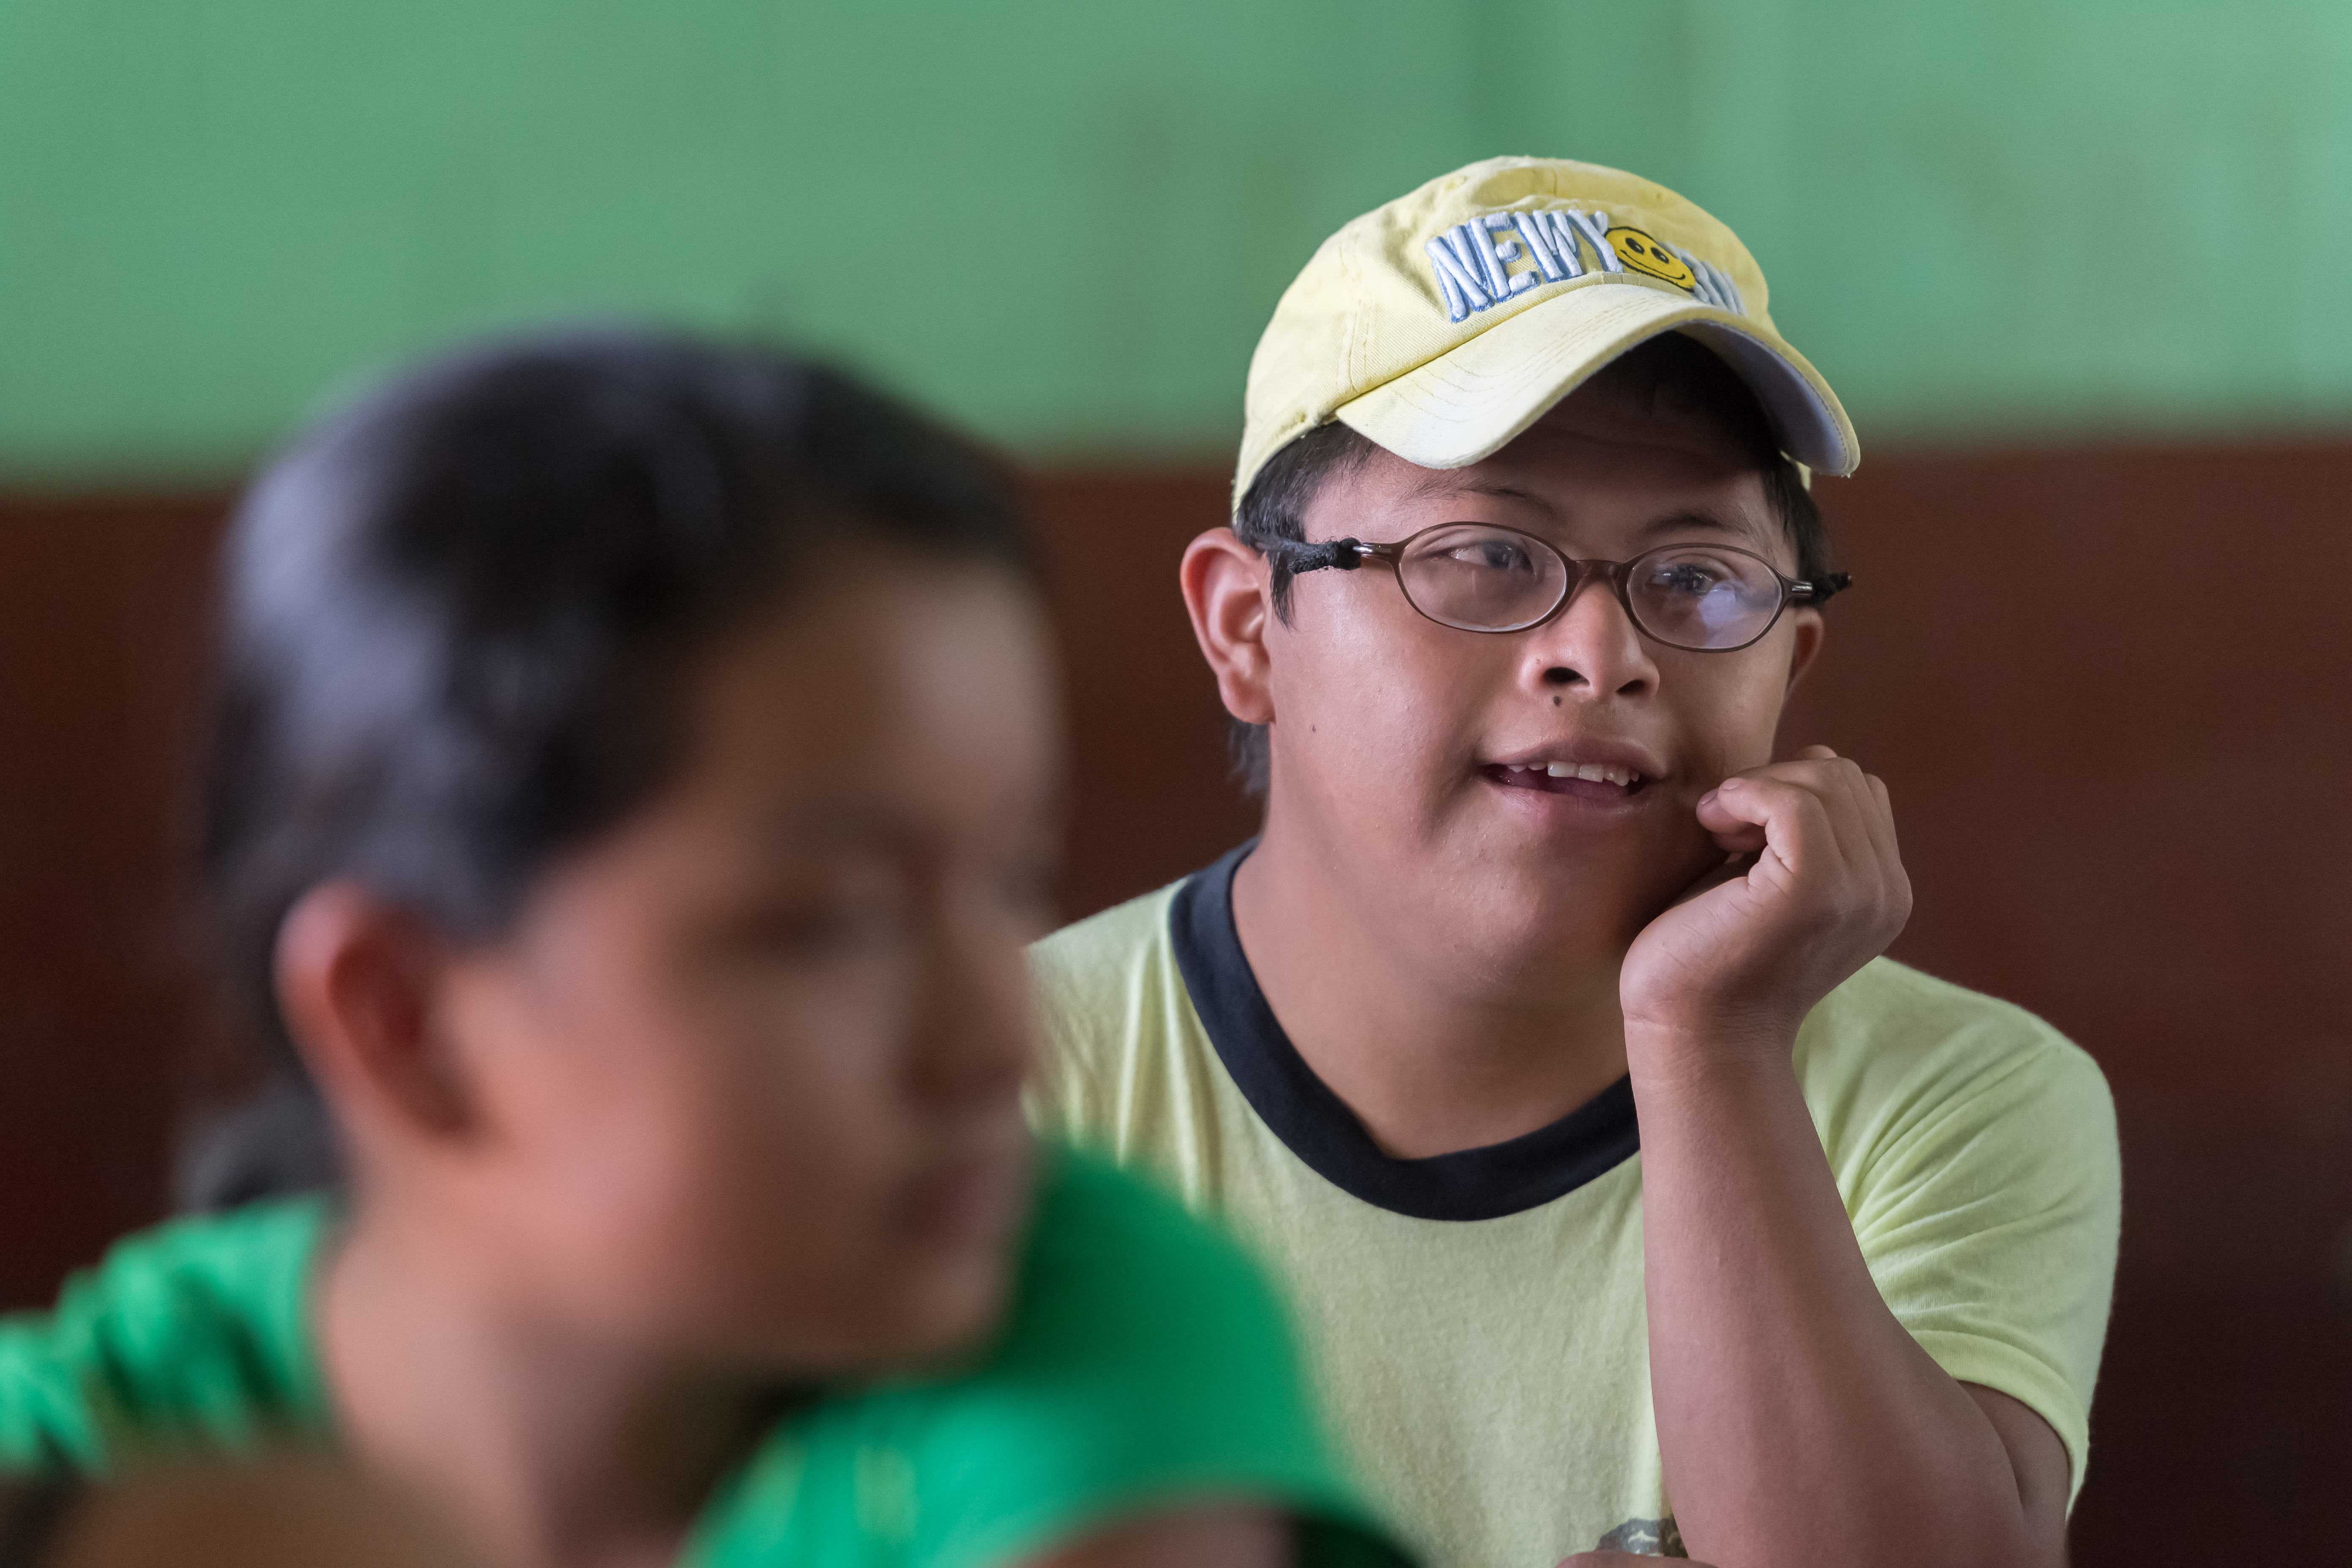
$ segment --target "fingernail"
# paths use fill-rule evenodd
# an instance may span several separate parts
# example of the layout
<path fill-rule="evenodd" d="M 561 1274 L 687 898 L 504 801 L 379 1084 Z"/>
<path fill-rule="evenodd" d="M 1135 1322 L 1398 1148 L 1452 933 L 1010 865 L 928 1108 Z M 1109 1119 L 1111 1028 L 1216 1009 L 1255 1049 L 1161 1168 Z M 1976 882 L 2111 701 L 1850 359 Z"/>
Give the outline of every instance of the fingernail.
<path fill-rule="evenodd" d="M 1702 807 L 1714 802 L 1717 798 L 1719 792 L 1716 790 L 1711 790 L 1702 796 L 1698 804 Z"/>
<path fill-rule="evenodd" d="M 1718 788 L 1724 790 L 1738 787 L 1746 781 L 1737 777 L 1726 779 Z"/>

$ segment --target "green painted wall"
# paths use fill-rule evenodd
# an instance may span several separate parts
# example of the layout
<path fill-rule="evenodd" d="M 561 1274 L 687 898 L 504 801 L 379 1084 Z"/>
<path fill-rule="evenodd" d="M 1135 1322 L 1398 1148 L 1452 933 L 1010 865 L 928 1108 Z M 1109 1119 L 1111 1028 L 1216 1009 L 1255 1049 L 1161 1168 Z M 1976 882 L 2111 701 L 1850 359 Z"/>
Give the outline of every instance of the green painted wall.
<path fill-rule="evenodd" d="M 237 465 L 350 375 L 449 336 L 551 314 L 617 311 L 786 333 L 845 352 L 1000 437 L 1041 453 L 1196 457 L 1231 442 L 1246 356 L 1274 297 L 1318 238 L 1350 215 L 1452 165 L 1498 151 L 1550 151 L 1631 166 L 1690 194 L 1739 228 L 1773 278 L 1779 320 L 1847 395 L 1866 440 L 2352 424 L 2352 6 L 2342 0 L 1665 0 L 1612 5 L 1516 0 L 1199 0 L 1150 6 L 1056 0 L 795 5 L 753 0 L 0 0 L 0 470 L 28 479 L 203 474 Z"/>

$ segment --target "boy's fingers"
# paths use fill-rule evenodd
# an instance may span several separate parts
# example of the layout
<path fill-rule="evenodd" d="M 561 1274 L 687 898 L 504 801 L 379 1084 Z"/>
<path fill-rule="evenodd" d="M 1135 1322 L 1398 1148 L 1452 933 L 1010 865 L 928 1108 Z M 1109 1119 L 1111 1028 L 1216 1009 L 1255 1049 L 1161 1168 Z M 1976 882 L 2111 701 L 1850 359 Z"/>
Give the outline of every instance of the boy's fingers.
<path fill-rule="evenodd" d="M 1781 765 L 1804 779 L 1832 804 L 1831 819 L 1848 866 L 1862 873 L 1874 868 L 1882 876 L 1896 853 L 1885 784 L 1850 760 L 1842 759 L 1827 746 L 1809 746 L 1800 753 L 1802 762 Z"/>
<path fill-rule="evenodd" d="M 1851 836 L 1848 842 L 1853 865 L 1869 868 L 1875 875 L 1883 875 L 1893 850 L 1890 818 L 1876 787 L 1878 782 L 1854 763 L 1842 762 L 1836 767 L 1847 807 L 1840 818 Z"/>
<path fill-rule="evenodd" d="M 1778 827 L 1785 858 L 1793 863 L 1801 853 L 1809 864 L 1819 864 L 1818 846 L 1834 846 L 1841 868 L 1893 894 L 1905 885 L 1886 784 L 1825 745 L 1802 747 L 1796 759 L 1733 776 L 1700 802 L 1698 818 L 1721 847 L 1738 854 L 1764 848 Z"/>
<path fill-rule="evenodd" d="M 1712 836 L 1718 847 L 1731 853 L 1745 854 L 1762 849 L 1769 840 L 1764 824 L 1750 815 L 1735 811 L 1720 784 L 1699 801 L 1696 814 L 1701 826 Z"/>
<path fill-rule="evenodd" d="M 1834 784 L 1843 805 L 1832 812 L 1853 875 L 1876 900 L 1889 909 L 1899 908 L 1907 913 L 1910 898 L 1908 880 L 1902 865 L 1888 789 L 1884 781 L 1848 762 L 1841 762 L 1834 769 Z"/>
<path fill-rule="evenodd" d="M 1884 782 L 1849 761 L 1840 761 L 1834 768 L 1824 770 L 1825 777 L 1832 781 L 1846 806 L 1838 816 L 1851 865 L 1871 870 L 1879 879 L 1891 880 L 1900 877 L 1900 863 L 1888 791 Z"/>
<path fill-rule="evenodd" d="M 1731 882 L 1744 879 L 1753 863 L 1754 851 L 1737 851 L 1727 855 L 1722 862 L 1695 881 L 1675 899 L 1669 907 L 1676 907 L 1691 901 Z M 1717 836 L 1718 844 L 1724 836 Z"/>
<path fill-rule="evenodd" d="M 1899 847 L 1888 787 L 1884 780 L 1875 775 L 1865 774 L 1872 809 L 1868 818 L 1873 840 L 1882 858 L 1883 868 L 1891 872 L 1900 871 Z"/>
<path fill-rule="evenodd" d="M 1759 825 L 1741 823 L 1728 829 L 1710 829 L 1710 835 L 1717 846 L 1731 855 L 1750 856 L 1768 847 L 1769 839 L 1766 830 Z"/>
<path fill-rule="evenodd" d="M 1762 848 L 1768 840 L 1765 823 L 1755 806 L 1760 804 L 1748 799 L 1748 779 L 1730 778 L 1701 798 L 1696 810 L 1699 824 L 1727 850 L 1742 853 Z"/>
<path fill-rule="evenodd" d="M 1832 757 L 1807 762 L 1798 783 L 1819 799 L 1828 830 L 1838 846 L 1846 868 L 1857 873 L 1866 871 L 1875 856 L 1866 824 L 1866 795 L 1858 768 L 1851 763 Z"/>
<path fill-rule="evenodd" d="M 1826 801 L 1814 787 L 1782 777 L 1762 773 L 1729 777 L 1699 805 L 1699 821 L 1727 847 L 1740 847 L 1736 839 L 1754 839 L 1755 833 L 1740 834 L 1741 824 L 1762 831 L 1763 839 L 1792 868 L 1801 863 L 1811 868 L 1825 856 L 1847 864 L 1851 861 Z M 1820 865 L 1822 872 L 1834 871 L 1831 865 Z"/>

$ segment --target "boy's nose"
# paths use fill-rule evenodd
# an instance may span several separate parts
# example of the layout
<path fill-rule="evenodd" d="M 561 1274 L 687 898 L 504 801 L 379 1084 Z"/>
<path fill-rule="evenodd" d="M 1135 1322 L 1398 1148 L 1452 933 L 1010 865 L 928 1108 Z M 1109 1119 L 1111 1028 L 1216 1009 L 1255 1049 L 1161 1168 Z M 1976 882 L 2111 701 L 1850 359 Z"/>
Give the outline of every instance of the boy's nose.
<path fill-rule="evenodd" d="M 1521 678 L 1533 689 L 1555 697 L 1572 689 L 1589 697 L 1608 694 L 1633 696 L 1654 689 L 1658 676 L 1648 644 L 1633 623 L 1604 574 L 1588 572 L 1570 590 L 1568 602 L 1553 618 L 1528 633 Z"/>

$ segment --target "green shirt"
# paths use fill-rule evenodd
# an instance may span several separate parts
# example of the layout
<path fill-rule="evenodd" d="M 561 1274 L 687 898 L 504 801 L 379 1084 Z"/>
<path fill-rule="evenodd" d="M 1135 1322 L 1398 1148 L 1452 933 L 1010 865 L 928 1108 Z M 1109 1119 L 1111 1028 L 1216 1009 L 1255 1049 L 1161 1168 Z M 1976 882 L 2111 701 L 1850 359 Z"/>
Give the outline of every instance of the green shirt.
<path fill-rule="evenodd" d="M 1278 1268 L 1300 1314 L 1334 1432 L 1414 1546 L 1444 1568 L 1548 1564 L 1600 1545 L 1654 1551 L 1678 1542 L 1652 1406 L 1644 1292 L 1638 1110 L 1624 1080 L 1559 1121 L 1507 1143 L 1416 1161 L 1389 1157 L 1297 1053 L 1258 986 L 1232 921 L 1229 889 L 1238 853 L 1202 875 L 1053 934 L 1032 951 L 1047 1060 L 1032 1108 L 1044 1129 L 1159 1174 L 1198 1208 L 1221 1215 Z M 1862 1254 L 1891 1312 L 1952 1378 L 2008 1393 L 2043 1416 L 2065 1445 L 2079 1488 L 2116 1253 L 2120 1177 L 2112 1106 L 2098 1068 L 2047 1025 L 2019 1009 L 1879 959 L 1830 994 L 1794 1041 L 1793 1064 Z"/>
<path fill-rule="evenodd" d="M 1097 1522 L 1187 1500 L 1264 1500 L 1303 1521 L 1304 1562 L 1336 1564 L 1401 1563 L 1330 1460 L 1309 1414 L 1294 1347 L 1276 1300 L 1241 1252 L 1168 1201 L 1086 1158 L 1059 1156 L 1049 1166 L 1008 1326 L 978 1367 L 951 1376 L 902 1381 L 824 1399 L 782 1420 L 740 1471 L 723 1480 L 695 1528 L 684 1561 L 699 1568 L 776 1563 L 976 1568 L 1042 1552 Z M 69 1283 L 54 1313 L 0 1321 L 0 1470 L 105 1470 L 160 1452 L 248 1452 L 272 1443 L 332 1444 L 334 1421 L 320 1372 L 309 1299 L 334 1210 L 317 1199 L 257 1205 L 220 1217 L 176 1222 L 121 1242 L 98 1269 Z"/>

